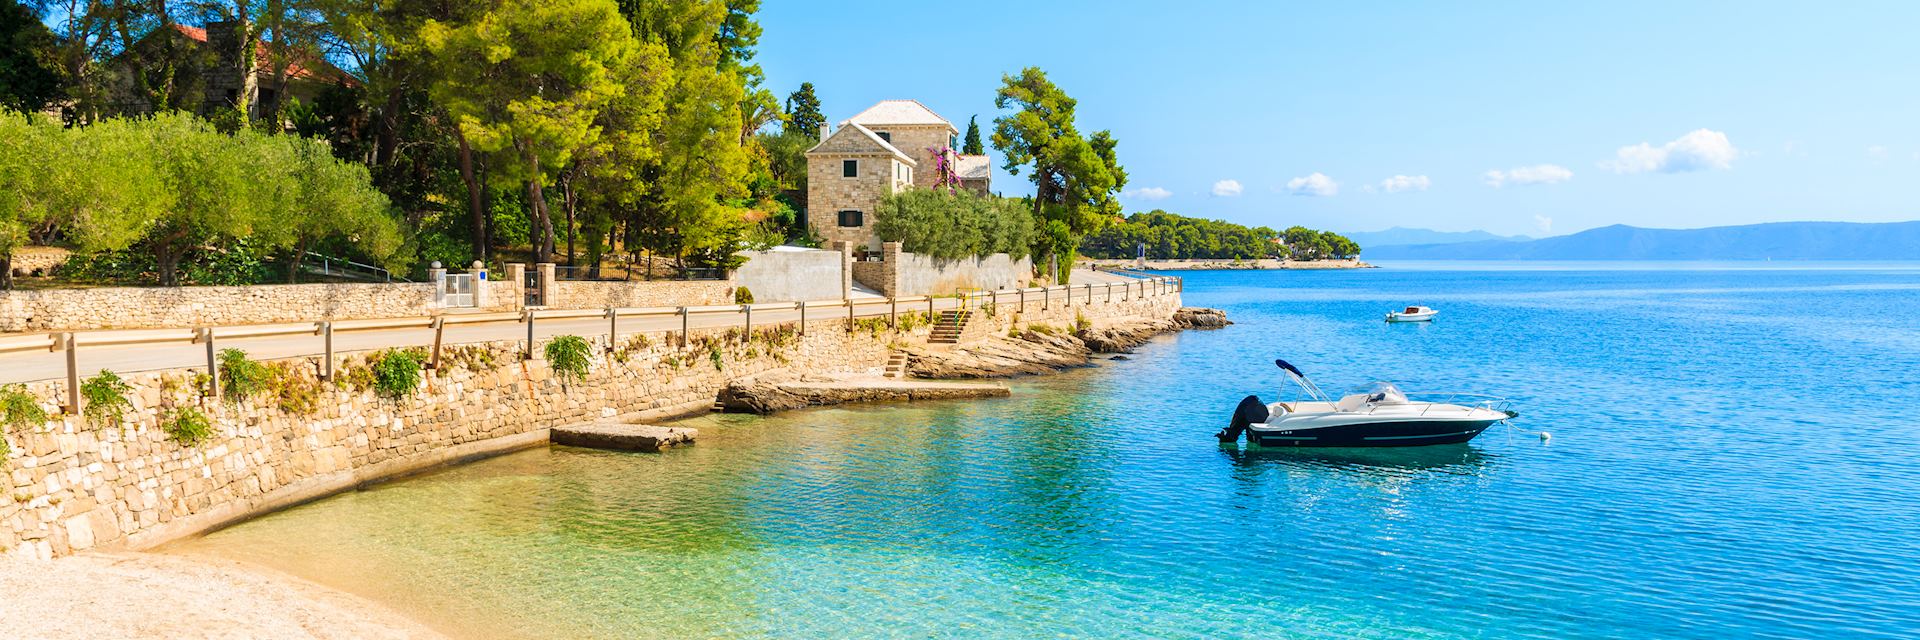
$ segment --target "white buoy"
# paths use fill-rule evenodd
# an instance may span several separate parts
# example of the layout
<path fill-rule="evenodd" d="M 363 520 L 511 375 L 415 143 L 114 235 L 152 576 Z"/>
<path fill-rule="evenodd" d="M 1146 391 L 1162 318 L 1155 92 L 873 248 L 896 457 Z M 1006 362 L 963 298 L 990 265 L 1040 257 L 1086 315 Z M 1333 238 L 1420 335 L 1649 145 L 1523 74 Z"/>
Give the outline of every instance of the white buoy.
<path fill-rule="evenodd" d="M 1540 437 L 1543 442 L 1547 442 L 1551 440 L 1551 434 L 1543 431 L 1544 432 L 1540 432 Z"/>

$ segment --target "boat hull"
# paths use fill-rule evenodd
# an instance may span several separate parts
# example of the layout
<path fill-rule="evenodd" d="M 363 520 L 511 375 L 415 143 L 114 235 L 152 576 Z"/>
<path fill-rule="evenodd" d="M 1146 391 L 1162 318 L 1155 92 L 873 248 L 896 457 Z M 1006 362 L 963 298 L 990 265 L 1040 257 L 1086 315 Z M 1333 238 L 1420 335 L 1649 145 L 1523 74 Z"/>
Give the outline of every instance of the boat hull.
<path fill-rule="evenodd" d="M 1374 422 L 1302 428 L 1256 425 L 1246 430 L 1249 441 L 1262 447 L 1393 447 L 1464 443 L 1474 438 L 1499 420 L 1410 420 Z"/>
<path fill-rule="evenodd" d="M 1392 323 L 1431 322 L 1437 314 L 1424 314 L 1412 315 L 1395 313 L 1387 316 L 1386 321 Z"/>

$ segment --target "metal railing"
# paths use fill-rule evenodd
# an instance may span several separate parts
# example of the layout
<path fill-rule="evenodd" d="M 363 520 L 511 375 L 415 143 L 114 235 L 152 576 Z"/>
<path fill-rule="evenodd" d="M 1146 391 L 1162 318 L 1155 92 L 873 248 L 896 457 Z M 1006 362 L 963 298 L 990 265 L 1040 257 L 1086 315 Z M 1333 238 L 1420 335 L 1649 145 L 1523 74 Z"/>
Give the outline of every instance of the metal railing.
<path fill-rule="evenodd" d="M 1162 296 L 1178 291 L 1177 278 L 1159 276 L 1127 282 L 980 291 L 965 297 L 911 296 L 732 305 L 582 309 L 549 309 L 425 316 L 183 328 L 52 332 L 0 336 L 0 355 L 34 352 L 65 352 L 66 402 L 62 410 L 75 414 L 80 411 L 78 349 L 89 347 L 182 344 L 204 344 L 207 371 L 213 378 L 212 390 L 219 388 L 218 345 L 223 340 L 308 335 L 322 338 L 320 378 L 332 379 L 337 359 L 333 337 L 335 333 L 427 328 L 434 331 L 427 369 L 438 370 L 447 325 L 525 324 L 521 356 L 526 359 L 534 358 L 537 322 L 570 319 L 606 318 L 609 350 L 619 341 L 621 321 L 653 317 L 679 317 L 678 346 L 690 345 L 693 316 L 739 315 L 743 340 L 751 340 L 755 313 L 798 311 L 797 319 L 762 324 L 778 326 L 797 322 L 800 335 L 806 334 L 810 311 L 828 313 L 815 319 L 846 319 L 848 332 L 856 331 L 855 318 L 886 316 L 890 327 L 897 327 L 901 311 L 916 312 L 923 303 L 929 318 L 937 314 L 940 300 L 954 300 L 949 309 L 989 303 L 1022 312 L 1037 304 L 1043 310 L 1065 305 L 1118 302 Z M 732 329 L 731 322 L 700 329 Z"/>
<path fill-rule="evenodd" d="M 405 277 L 396 277 L 387 269 L 354 261 L 328 256 L 307 250 L 302 265 L 303 270 L 331 277 L 341 277 L 386 282 L 410 282 Z"/>

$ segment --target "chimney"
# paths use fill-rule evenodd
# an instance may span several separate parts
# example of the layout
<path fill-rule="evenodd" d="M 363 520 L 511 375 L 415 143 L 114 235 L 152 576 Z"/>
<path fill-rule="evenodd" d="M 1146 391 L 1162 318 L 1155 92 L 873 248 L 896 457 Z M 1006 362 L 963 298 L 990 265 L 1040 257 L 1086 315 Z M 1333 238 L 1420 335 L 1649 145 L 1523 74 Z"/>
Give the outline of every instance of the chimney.
<path fill-rule="evenodd" d="M 820 127 L 819 134 L 819 140 L 825 140 L 830 135 L 832 130 L 830 124 L 823 122 Z"/>

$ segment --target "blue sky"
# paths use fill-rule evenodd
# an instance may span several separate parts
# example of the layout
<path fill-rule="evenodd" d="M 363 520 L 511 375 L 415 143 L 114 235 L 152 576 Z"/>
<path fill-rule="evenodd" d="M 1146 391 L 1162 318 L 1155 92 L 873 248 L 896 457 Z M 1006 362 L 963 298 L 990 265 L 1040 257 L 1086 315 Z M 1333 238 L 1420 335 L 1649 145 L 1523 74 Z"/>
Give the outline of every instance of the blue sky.
<path fill-rule="evenodd" d="M 883 98 L 917 98 L 960 126 L 974 113 L 988 129 L 1001 75 L 1036 65 L 1078 100 L 1081 130 L 1112 129 L 1131 180 L 1123 200 L 1129 212 L 1156 208 L 1244 223 L 1359 231 L 1401 226 L 1552 236 L 1615 223 L 1662 227 L 1693 227 L 1789 220 L 1895 221 L 1920 219 L 1920 37 L 1920 3 L 1443 3 L 999 2 L 935 3 L 766 1 L 759 58 L 771 89 L 783 96 L 804 81 L 815 83 L 829 120 L 838 121 Z M 996 172 L 995 189 L 1010 195 L 1031 192 L 1024 178 Z"/>

